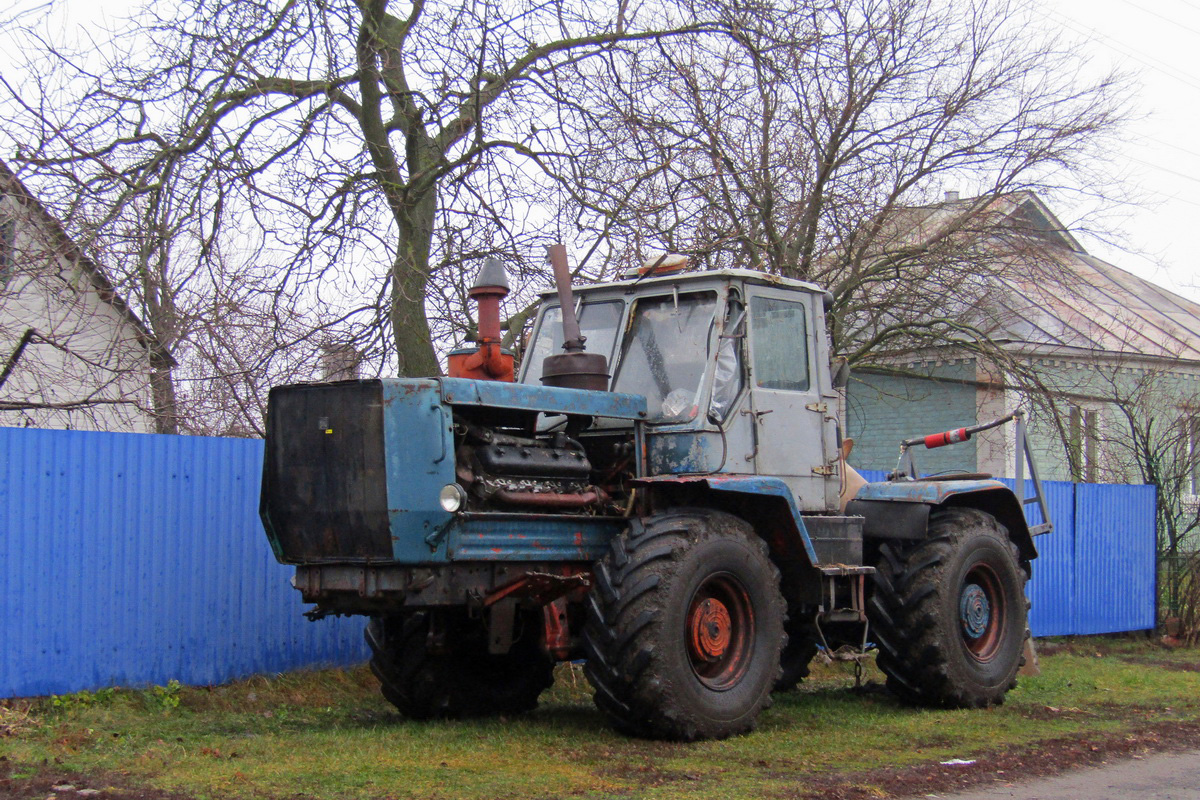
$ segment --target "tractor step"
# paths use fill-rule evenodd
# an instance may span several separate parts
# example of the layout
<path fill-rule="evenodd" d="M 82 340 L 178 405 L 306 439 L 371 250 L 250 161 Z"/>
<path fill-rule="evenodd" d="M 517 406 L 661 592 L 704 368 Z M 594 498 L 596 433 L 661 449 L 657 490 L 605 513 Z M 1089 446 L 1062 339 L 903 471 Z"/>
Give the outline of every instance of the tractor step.
<path fill-rule="evenodd" d="M 875 574 L 875 568 L 870 566 L 855 566 L 840 564 L 827 565 L 819 566 L 818 569 L 823 576 L 828 578 L 843 576 L 863 576 Z"/>

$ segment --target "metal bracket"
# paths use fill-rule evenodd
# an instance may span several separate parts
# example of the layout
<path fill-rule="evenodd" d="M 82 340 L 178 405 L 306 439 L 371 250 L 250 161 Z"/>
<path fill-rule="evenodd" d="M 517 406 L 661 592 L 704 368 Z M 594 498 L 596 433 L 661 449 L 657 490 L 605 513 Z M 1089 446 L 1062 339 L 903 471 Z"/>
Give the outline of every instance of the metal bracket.
<path fill-rule="evenodd" d="M 804 405 L 807 410 L 824 414 L 828 411 L 828 405 L 824 402 L 819 402 L 815 403 L 811 403 Z"/>
<path fill-rule="evenodd" d="M 516 580 L 489 593 L 482 602 L 485 607 L 492 606 L 510 598 L 531 599 L 540 605 L 552 602 L 577 589 L 590 587 L 591 582 L 588 574 L 583 572 L 566 575 L 558 575 L 541 572 L 529 572 Z"/>
<path fill-rule="evenodd" d="M 450 521 L 436 528 L 423 539 L 433 552 L 441 545 L 442 540 L 446 538 L 450 525 Z"/>
<path fill-rule="evenodd" d="M 829 476 L 836 474 L 835 468 L 831 465 L 819 465 L 812 468 L 812 473 L 816 475 Z"/>
<path fill-rule="evenodd" d="M 507 598 L 492 605 L 488 617 L 488 627 L 489 645 L 488 650 L 490 654 L 504 654 L 511 650 L 513 639 L 515 617 L 517 606 L 516 600 L 512 598 Z"/>
<path fill-rule="evenodd" d="M 860 687 L 862 675 L 862 662 L 870 656 L 869 640 L 870 624 L 866 614 L 865 590 L 866 568 L 827 568 L 822 570 L 825 586 L 821 603 L 813 621 L 818 637 L 818 644 L 823 649 L 825 657 L 831 661 L 849 661 L 855 663 L 855 686 Z M 862 625 L 862 636 L 858 645 L 848 644 L 835 650 L 831 647 L 821 626 L 821 620 Z M 850 608 L 837 608 L 837 581 L 839 577 L 848 577 L 850 586 Z"/>

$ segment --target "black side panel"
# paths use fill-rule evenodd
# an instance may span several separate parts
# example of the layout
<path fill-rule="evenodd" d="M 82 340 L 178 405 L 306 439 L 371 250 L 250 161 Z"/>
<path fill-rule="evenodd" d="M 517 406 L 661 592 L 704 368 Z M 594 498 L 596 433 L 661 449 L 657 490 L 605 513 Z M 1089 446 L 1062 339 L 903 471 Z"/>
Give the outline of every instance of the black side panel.
<path fill-rule="evenodd" d="M 290 563 L 324 560 L 390 559 L 392 555 L 387 510 L 381 383 L 377 381 L 351 381 L 328 384 L 305 384 L 274 388 L 269 397 L 262 506 L 277 539 L 283 562 Z"/>
<path fill-rule="evenodd" d="M 847 504 L 846 513 L 865 517 L 864 536 L 869 539 L 890 539 L 923 540 L 927 535 L 930 511 L 930 507 L 923 503 L 913 503 L 886 501 L 854 500 Z"/>

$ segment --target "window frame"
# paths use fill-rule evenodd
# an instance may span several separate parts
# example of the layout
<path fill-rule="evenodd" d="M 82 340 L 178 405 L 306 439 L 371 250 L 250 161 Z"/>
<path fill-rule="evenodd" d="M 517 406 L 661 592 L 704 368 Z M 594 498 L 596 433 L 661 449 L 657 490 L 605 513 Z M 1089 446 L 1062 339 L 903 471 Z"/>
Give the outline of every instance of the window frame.
<path fill-rule="evenodd" d="M 16 271 L 17 253 L 17 219 L 5 210 L 0 209 L 0 290 L 7 288 Z"/>
<path fill-rule="evenodd" d="M 1068 405 L 1068 463 L 1073 483 L 1097 483 L 1103 458 L 1101 446 L 1101 430 L 1103 423 L 1103 409 L 1096 405 L 1087 405 L 1073 402 Z"/>
<path fill-rule="evenodd" d="M 1179 409 L 1180 413 L 1179 425 L 1181 437 L 1182 451 L 1181 455 L 1188 460 L 1186 478 L 1183 494 L 1185 502 L 1193 504 L 1200 503 L 1200 414 L 1197 409 L 1185 406 Z"/>

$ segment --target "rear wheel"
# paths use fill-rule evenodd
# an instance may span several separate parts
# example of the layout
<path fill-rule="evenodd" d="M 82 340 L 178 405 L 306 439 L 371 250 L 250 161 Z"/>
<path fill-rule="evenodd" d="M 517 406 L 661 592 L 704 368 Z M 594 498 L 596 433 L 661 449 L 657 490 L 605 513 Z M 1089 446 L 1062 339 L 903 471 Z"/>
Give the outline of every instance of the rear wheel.
<path fill-rule="evenodd" d="M 444 647 L 436 652 L 428 645 L 434 611 L 419 611 L 406 614 L 372 618 L 365 631 L 365 637 L 372 651 L 371 670 L 380 681 L 383 695 L 406 716 L 415 719 L 457 718 L 521 713 L 535 709 L 539 694 L 552 683 L 553 662 L 538 643 L 536 620 L 530 619 L 524 633 L 506 654 L 488 653 L 486 630 L 482 624 L 456 609 L 442 612 L 445 616 L 438 622 L 445 626 Z"/>
<path fill-rule="evenodd" d="M 901 550 L 895 542 L 882 545 L 869 612 L 874 636 L 879 648 L 877 664 L 887 676 L 888 687 L 904 700 L 929 705 L 960 707 L 979 707 L 1001 704 L 1007 691 L 1015 687 L 1027 635 L 1027 603 L 1023 590 L 1029 574 L 1007 532 L 992 515 L 974 509 L 950 508 L 937 511 L 931 517 L 928 538 L 914 547 Z"/>
<path fill-rule="evenodd" d="M 778 572 L 767 555 L 766 545 L 743 520 L 718 511 L 683 509 L 632 522 L 629 532 L 614 539 L 609 552 L 596 567 L 596 581 L 589 597 L 585 641 L 588 657 L 586 673 L 595 690 L 595 702 L 621 730 L 640 736 L 686 741 L 724 737 L 752 730 L 778 675 L 784 616 Z"/>
<path fill-rule="evenodd" d="M 788 640 L 780 656 L 781 668 L 780 675 L 775 684 L 773 691 L 782 692 L 793 690 L 810 674 L 810 665 L 818 650 L 818 645 L 811 625 L 806 624 L 788 624 L 787 629 Z"/>

